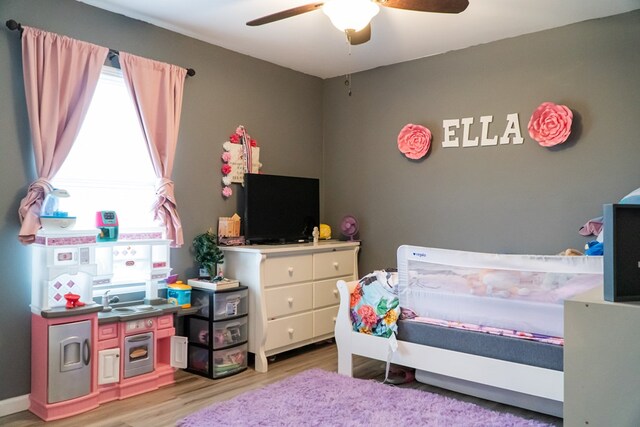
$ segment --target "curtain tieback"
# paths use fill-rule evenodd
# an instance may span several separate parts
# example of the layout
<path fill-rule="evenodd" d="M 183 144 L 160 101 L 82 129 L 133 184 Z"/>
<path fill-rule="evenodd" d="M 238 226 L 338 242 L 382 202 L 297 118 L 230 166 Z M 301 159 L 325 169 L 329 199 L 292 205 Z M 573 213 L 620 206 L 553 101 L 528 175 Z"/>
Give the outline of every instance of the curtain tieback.
<path fill-rule="evenodd" d="M 174 193 L 174 182 L 167 178 L 160 178 L 156 186 L 156 194 L 158 198 L 154 207 L 156 209 L 167 201 L 171 203 L 175 206 L 176 205 Z"/>
<path fill-rule="evenodd" d="M 20 205 L 19 215 L 21 222 L 28 213 L 31 206 L 39 201 L 39 203 L 43 201 L 45 196 L 51 192 L 54 188 L 51 184 L 48 179 L 44 178 L 39 178 L 29 185 L 28 189 L 27 194 L 22 201 Z"/>
<path fill-rule="evenodd" d="M 44 178 L 39 178 L 31 184 L 28 189 L 29 192 L 41 192 L 45 196 L 51 192 L 54 188 L 48 179 Z"/>

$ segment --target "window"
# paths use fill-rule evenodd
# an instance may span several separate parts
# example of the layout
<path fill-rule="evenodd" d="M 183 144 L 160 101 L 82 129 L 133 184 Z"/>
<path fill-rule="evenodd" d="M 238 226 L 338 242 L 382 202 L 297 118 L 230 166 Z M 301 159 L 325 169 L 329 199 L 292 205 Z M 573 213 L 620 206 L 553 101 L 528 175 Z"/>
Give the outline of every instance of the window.
<path fill-rule="evenodd" d="M 54 187 L 67 190 L 70 195 L 64 205 L 70 216 L 77 216 L 76 229 L 95 228 L 95 212 L 102 210 L 112 210 L 117 212 L 120 228 L 128 229 L 155 226 L 151 209 L 155 198 L 155 186 L 156 178 L 135 108 L 125 85 L 120 69 L 104 66 L 95 93 L 79 134 L 66 160 L 52 181 Z"/>
<path fill-rule="evenodd" d="M 78 136 L 66 160 L 52 181 L 54 187 L 68 190 L 70 197 L 64 200 L 64 209 L 77 218 L 75 229 L 94 229 L 96 211 L 111 210 L 117 213 L 120 229 L 146 228 L 156 226 L 151 208 L 155 198 L 155 186 L 156 178 L 135 108 L 124 81 L 121 70 L 104 66 L 96 90 Z M 114 275 L 111 282 L 93 286 L 93 297 L 100 297 L 108 288 L 115 294 L 145 291 L 144 280 L 137 283 L 120 283 Z"/>

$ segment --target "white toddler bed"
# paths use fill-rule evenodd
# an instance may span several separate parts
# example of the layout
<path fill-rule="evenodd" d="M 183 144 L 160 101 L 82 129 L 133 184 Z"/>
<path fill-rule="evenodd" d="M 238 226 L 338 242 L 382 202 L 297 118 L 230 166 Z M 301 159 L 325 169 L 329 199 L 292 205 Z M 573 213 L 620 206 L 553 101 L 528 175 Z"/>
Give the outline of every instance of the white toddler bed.
<path fill-rule="evenodd" d="M 398 290 L 400 305 L 413 311 L 419 316 L 463 323 L 467 322 L 498 328 L 510 328 L 563 337 L 563 300 L 602 284 L 602 259 L 598 257 L 576 257 L 485 254 L 408 246 L 398 248 Z M 338 348 L 338 372 L 345 375 L 352 376 L 352 356 L 357 355 L 415 368 L 419 381 L 460 392 L 561 417 L 564 390 L 561 347 L 513 338 L 447 328 L 410 321 L 400 321 L 398 326 L 400 339 L 396 340 L 354 331 L 351 315 L 351 296 L 358 283 L 339 281 L 340 306 L 335 329 L 335 337 Z M 415 339 L 416 331 L 425 333 L 426 339 Z M 548 354 L 557 361 L 545 363 Z M 397 349 L 392 351 L 393 341 L 397 341 Z"/>

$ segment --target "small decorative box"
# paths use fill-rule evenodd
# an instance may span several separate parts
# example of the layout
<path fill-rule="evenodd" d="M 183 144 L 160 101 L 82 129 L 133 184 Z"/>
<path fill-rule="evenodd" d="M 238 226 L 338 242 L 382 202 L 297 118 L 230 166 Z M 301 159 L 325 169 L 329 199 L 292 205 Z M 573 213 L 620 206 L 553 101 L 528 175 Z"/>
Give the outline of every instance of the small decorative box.
<path fill-rule="evenodd" d="M 236 237 L 240 236 L 240 218 L 236 213 L 231 217 L 219 217 L 218 226 L 218 237 Z"/>

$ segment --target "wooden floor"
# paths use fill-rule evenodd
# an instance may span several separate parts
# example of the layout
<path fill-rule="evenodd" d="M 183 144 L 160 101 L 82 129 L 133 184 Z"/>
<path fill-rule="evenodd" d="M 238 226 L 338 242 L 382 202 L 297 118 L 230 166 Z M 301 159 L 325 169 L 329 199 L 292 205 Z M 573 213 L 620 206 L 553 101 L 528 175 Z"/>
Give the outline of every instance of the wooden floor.
<path fill-rule="evenodd" d="M 0 418 L 0 425 L 15 427 L 29 426 L 72 427 L 118 427 L 151 427 L 174 426 L 177 420 L 215 402 L 226 400 L 244 392 L 255 389 L 312 368 L 319 368 L 331 371 L 337 371 L 337 353 L 335 344 L 329 342 L 313 345 L 277 356 L 274 361 L 270 361 L 268 374 L 257 373 L 250 368 L 243 372 L 223 379 L 213 380 L 181 371 L 176 372 L 176 383 L 142 395 L 104 404 L 98 408 L 83 414 L 65 419 L 46 423 L 27 411 Z M 557 418 L 474 398 L 415 382 L 403 386 L 429 391 L 469 401 L 490 409 L 512 413 L 523 417 L 546 422 L 556 426 L 562 426 L 562 420 Z M 354 361 L 354 377 L 383 381 L 385 367 L 383 362 L 357 357 Z"/>

